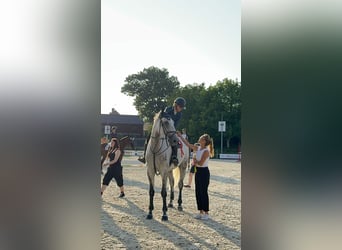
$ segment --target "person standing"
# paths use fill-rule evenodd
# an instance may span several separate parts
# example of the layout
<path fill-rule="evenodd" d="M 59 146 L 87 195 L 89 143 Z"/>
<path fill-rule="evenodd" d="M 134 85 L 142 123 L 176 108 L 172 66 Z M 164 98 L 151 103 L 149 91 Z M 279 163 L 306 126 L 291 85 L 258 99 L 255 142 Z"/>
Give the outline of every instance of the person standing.
<path fill-rule="evenodd" d="M 195 172 L 196 168 L 195 164 L 196 154 L 197 150 L 200 145 L 199 143 L 195 143 L 194 146 L 195 146 L 193 150 L 193 155 L 192 159 L 191 166 L 189 173 L 188 180 L 188 184 L 186 184 L 183 186 L 187 188 L 191 188 L 191 187 L 193 176 Z"/>
<path fill-rule="evenodd" d="M 188 137 L 186 133 L 186 128 L 183 128 L 182 131 L 182 135 L 181 135 L 184 139 L 188 140 Z"/>
<path fill-rule="evenodd" d="M 189 140 L 187 135 L 186 132 L 186 128 L 183 128 L 182 131 L 182 135 L 181 135 L 184 139 Z M 190 167 L 190 151 L 192 150 L 189 150 L 189 154 L 187 158 L 188 158 L 187 165 L 188 170 Z"/>
<path fill-rule="evenodd" d="M 113 138 L 117 138 L 118 140 L 117 130 L 117 126 L 112 126 L 111 130 L 110 139 L 111 141 Z"/>
<path fill-rule="evenodd" d="M 173 106 L 167 107 L 165 108 L 164 113 L 166 115 L 170 116 L 171 118 L 174 122 L 174 127 L 177 128 L 177 126 L 181 118 L 182 114 L 182 111 L 187 108 L 185 107 L 186 103 L 185 99 L 181 97 L 177 97 L 174 101 Z M 172 145 L 172 150 L 171 163 L 178 165 L 177 150 L 177 145 Z M 150 134 L 149 134 L 146 139 L 144 147 L 144 152 L 143 157 L 139 157 L 138 160 L 143 163 L 147 163 L 146 162 L 145 158 L 147 145 L 150 138 Z"/>
<path fill-rule="evenodd" d="M 197 150 L 195 156 L 194 162 L 196 167 L 195 180 L 195 191 L 196 195 L 197 209 L 199 210 L 199 214 L 195 215 L 195 218 L 205 220 L 209 219 L 209 201 L 208 188 L 210 180 L 210 172 L 208 166 L 209 158 L 214 156 L 214 150 L 213 141 L 211 137 L 207 134 L 202 134 L 197 142 L 201 145 L 198 147 L 189 143 L 189 142 L 180 136 L 182 141 L 190 148 L 194 150 L 197 147 Z"/>
<path fill-rule="evenodd" d="M 101 195 L 102 197 L 103 193 L 113 178 L 116 180 L 117 185 L 120 189 L 120 193 L 119 198 L 121 198 L 125 196 L 124 191 L 123 179 L 122 170 L 121 160 L 122 160 L 123 153 L 120 148 L 119 140 L 117 138 L 113 138 L 111 141 L 111 147 L 110 147 L 108 152 L 107 157 L 109 157 L 109 162 L 105 162 L 103 166 L 110 165 L 108 168 L 106 173 L 103 179 L 101 190 Z"/>

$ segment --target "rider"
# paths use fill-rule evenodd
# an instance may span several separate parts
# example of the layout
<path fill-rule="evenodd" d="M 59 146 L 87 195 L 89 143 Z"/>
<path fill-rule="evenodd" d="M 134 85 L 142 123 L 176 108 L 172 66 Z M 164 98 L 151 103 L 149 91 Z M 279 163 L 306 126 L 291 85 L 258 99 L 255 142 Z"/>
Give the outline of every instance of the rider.
<path fill-rule="evenodd" d="M 175 128 L 177 127 L 178 123 L 181 118 L 183 108 L 184 110 L 185 108 L 186 102 L 184 98 L 182 97 L 177 97 L 174 101 L 173 106 L 167 107 L 165 108 L 164 113 L 168 115 L 173 119 Z M 177 149 L 177 145 L 173 145 L 175 146 L 172 146 L 172 150 L 171 163 L 173 163 L 178 166 Z M 144 163 L 146 162 L 145 158 L 147 145 L 150 138 L 149 134 L 145 142 L 144 149 L 144 155 L 138 159 L 140 162 Z"/>
<path fill-rule="evenodd" d="M 111 129 L 110 140 L 114 138 L 117 138 L 118 140 L 117 129 L 117 125 L 116 127 L 115 125 L 111 127 Z"/>

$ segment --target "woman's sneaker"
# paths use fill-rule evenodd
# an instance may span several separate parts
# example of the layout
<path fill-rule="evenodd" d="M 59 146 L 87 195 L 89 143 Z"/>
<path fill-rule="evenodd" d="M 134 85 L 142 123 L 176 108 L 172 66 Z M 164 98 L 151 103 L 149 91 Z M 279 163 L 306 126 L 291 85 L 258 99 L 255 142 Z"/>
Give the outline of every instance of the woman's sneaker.
<path fill-rule="evenodd" d="M 210 219 L 209 215 L 207 214 L 203 214 L 201 217 L 202 220 L 206 220 Z"/>
<path fill-rule="evenodd" d="M 201 219 L 202 218 L 202 214 L 197 214 L 193 217 L 196 219 Z"/>
<path fill-rule="evenodd" d="M 125 195 L 122 191 L 119 196 L 119 198 L 121 198 L 125 197 Z"/>

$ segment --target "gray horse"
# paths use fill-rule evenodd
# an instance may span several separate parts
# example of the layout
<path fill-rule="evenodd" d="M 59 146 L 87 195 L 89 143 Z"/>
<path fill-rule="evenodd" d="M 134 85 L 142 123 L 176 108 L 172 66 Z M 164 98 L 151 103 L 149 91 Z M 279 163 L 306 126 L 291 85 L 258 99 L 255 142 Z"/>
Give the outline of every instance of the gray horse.
<path fill-rule="evenodd" d="M 169 207 L 173 207 L 174 191 L 174 185 L 178 185 L 179 189 L 178 210 L 182 211 L 182 196 L 183 180 L 185 175 L 189 154 L 189 148 L 180 140 L 179 140 L 175 129 L 173 120 L 166 114 L 161 111 L 155 115 L 151 133 L 151 137 L 147 146 L 146 157 L 147 174 L 149 182 L 149 195 L 150 199 L 149 208 L 149 212 L 146 219 L 152 219 L 153 217 L 152 212 L 154 208 L 153 201 L 155 191 L 154 190 L 154 181 L 155 175 L 160 175 L 162 179 L 162 185 L 161 194 L 163 201 L 163 205 L 162 212 L 163 210 L 162 220 L 164 221 L 168 220 L 166 200 L 167 192 L 166 190 L 167 180 L 169 178 L 171 193 Z M 180 145 L 177 156 L 179 163 L 177 167 L 173 164 L 170 165 L 170 160 L 172 152 L 171 145 L 178 143 Z"/>

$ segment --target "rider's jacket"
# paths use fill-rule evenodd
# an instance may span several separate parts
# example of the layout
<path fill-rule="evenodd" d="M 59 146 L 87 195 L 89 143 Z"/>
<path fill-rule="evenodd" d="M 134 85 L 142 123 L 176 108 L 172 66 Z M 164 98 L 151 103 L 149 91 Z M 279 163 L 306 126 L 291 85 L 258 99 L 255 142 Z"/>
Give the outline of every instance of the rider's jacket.
<path fill-rule="evenodd" d="M 181 118 L 182 114 L 181 112 L 175 113 L 174 111 L 174 107 L 172 106 L 168 107 L 167 106 L 164 110 L 164 113 L 168 114 L 173 119 L 175 128 L 177 128 L 178 123 Z"/>

